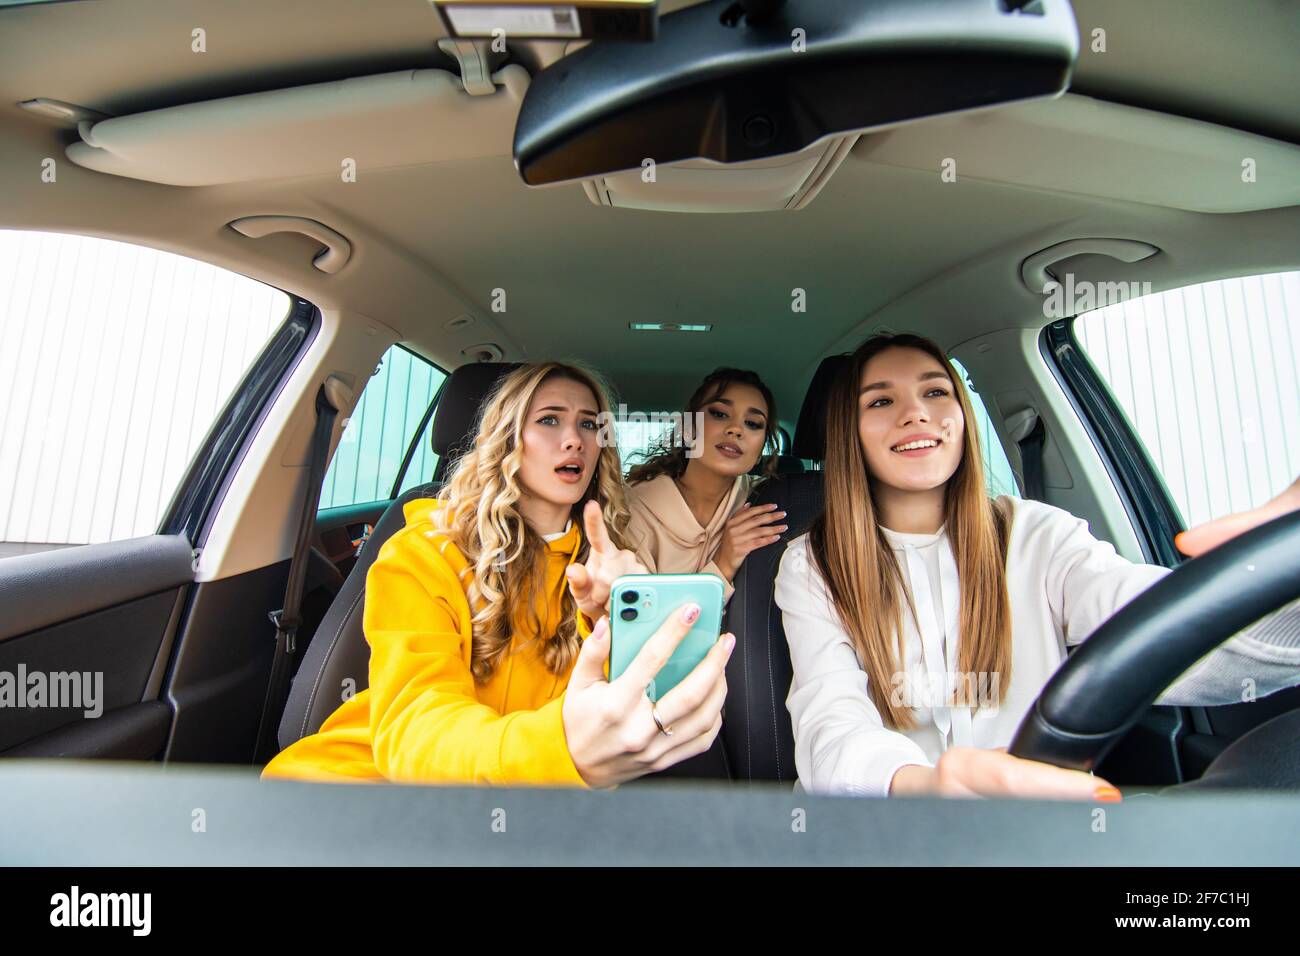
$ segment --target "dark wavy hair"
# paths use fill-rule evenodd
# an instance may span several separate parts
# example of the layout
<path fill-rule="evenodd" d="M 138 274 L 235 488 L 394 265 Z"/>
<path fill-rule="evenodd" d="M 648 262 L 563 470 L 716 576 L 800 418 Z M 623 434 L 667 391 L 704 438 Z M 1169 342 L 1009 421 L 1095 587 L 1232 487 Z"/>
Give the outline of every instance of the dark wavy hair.
<path fill-rule="evenodd" d="M 720 367 L 709 373 L 689 398 L 683 414 L 694 414 L 721 398 L 731 384 L 742 384 L 752 386 L 760 392 L 767 406 L 764 446 L 767 456 L 762 473 L 764 479 L 776 474 L 779 450 L 779 423 L 776 403 L 772 391 L 754 371 L 725 367 Z M 679 479 L 684 473 L 688 463 L 686 444 L 678 426 L 674 427 L 649 449 L 647 460 L 632 468 L 626 480 L 631 484 L 644 482 L 666 474 Z"/>

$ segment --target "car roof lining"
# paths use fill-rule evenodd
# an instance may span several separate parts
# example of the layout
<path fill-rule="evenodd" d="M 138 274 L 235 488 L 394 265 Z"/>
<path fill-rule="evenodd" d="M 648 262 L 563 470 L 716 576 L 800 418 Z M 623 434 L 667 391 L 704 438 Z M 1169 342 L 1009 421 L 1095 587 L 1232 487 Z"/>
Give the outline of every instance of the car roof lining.
<path fill-rule="evenodd" d="M 576 356 L 607 371 L 629 404 L 668 406 L 715 364 L 752 366 L 770 379 L 782 406 L 796 409 L 818 360 L 881 323 L 931 334 L 950 346 L 995 330 L 1043 323 L 1038 303 L 1019 283 L 1018 264 L 1037 250 L 1071 238 L 1102 236 L 1148 241 L 1166 253 L 1133 266 L 1076 260 L 1102 277 L 1151 281 L 1156 290 L 1227 275 L 1295 269 L 1300 206 L 1214 214 L 1070 192 L 1053 183 L 998 182 L 970 176 L 947 185 L 915 158 L 874 163 L 867 147 L 844 163 L 810 207 L 796 212 L 692 216 L 595 207 L 577 184 L 533 190 L 523 187 L 507 155 L 373 171 L 346 185 L 330 177 L 182 188 L 106 176 L 60 162 L 57 187 L 33 173 L 46 157 L 60 157 L 75 135 L 13 106 L 19 99 L 47 96 L 114 113 L 378 70 L 381 66 L 450 66 L 433 41 L 441 29 L 420 0 L 383 2 L 364 18 L 346 15 L 338 0 L 212 7 L 183 0 L 164 8 L 123 0 L 111 5 L 72 3 L 1 9 L 0 174 L 8 198 L 2 227 L 75 231 L 153 245 L 233 269 L 391 330 L 394 337 L 449 369 L 463 363 L 462 351 L 482 342 L 499 344 L 508 359 Z M 1098 91 L 1112 74 L 1130 98 L 1149 102 L 1178 85 L 1189 98 L 1230 74 L 1232 83 L 1203 99 L 1207 111 L 1227 110 L 1237 126 L 1255 126 L 1300 143 L 1300 131 L 1284 121 L 1295 111 L 1264 102 L 1290 64 L 1297 28 L 1290 12 L 1222 12 L 1163 2 L 1135 5 L 1079 0 L 1075 4 L 1084 44 L 1074 89 Z M 336 276 L 320 275 L 309 264 L 318 246 L 293 234 L 248 241 L 225 226 L 235 218 L 257 214 L 301 215 L 340 230 L 354 245 L 354 264 Z M 1232 20 L 1233 49 L 1251 48 L 1251 70 L 1237 70 L 1225 47 L 1196 71 L 1131 75 L 1143 49 L 1155 65 L 1162 9 L 1188 52 L 1225 39 L 1200 35 Z M 630 321 L 713 323 L 706 335 L 629 332 Z M 223 40 L 255 13 L 261 30 L 231 51 Z M 1108 26 L 1108 53 L 1087 52 L 1093 22 Z M 191 53 L 188 32 L 196 25 L 208 28 L 209 53 Z M 164 33 L 183 28 L 179 53 L 162 47 Z M 317 19 L 292 45 L 283 40 L 310 16 Z M 791 311 L 795 289 L 806 291 L 807 313 Z M 476 321 L 453 332 L 445 324 L 467 313 Z M 496 288 L 506 293 L 506 312 L 492 310 Z M 774 363 L 772 343 L 781 342 L 781 363 Z"/>
<path fill-rule="evenodd" d="M 355 0 L 228 0 L 216 6 L 205 0 L 116 0 L 112 3 L 75 1 L 0 9 L 0 104 L 46 95 L 118 115 L 251 92 L 417 67 L 453 68 L 453 60 L 437 48 L 436 40 L 447 35 L 425 0 L 368 0 L 365 16 L 358 16 Z M 1300 115 L 1293 107 L 1295 41 L 1300 27 L 1300 6 L 1287 3 L 1240 5 L 1207 0 L 1072 0 L 1082 40 L 1072 88 L 1080 94 L 1230 126 L 1280 140 L 1300 143 Z M 564 43 L 526 42 L 514 47 L 516 59 L 532 72 L 555 59 Z M 191 52 L 189 35 L 196 26 L 206 30 L 210 47 L 205 55 Z M 662 16 L 705 0 L 658 0 Z M 1250 50 L 1250 69 L 1240 69 L 1231 52 Z M 1093 30 L 1106 30 L 1106 51 L 1094 51 Z M 41 92 L 31 92 L 32 82 L 40 80 Z M 146 45 L 150 55 L 136 55 Z"/>

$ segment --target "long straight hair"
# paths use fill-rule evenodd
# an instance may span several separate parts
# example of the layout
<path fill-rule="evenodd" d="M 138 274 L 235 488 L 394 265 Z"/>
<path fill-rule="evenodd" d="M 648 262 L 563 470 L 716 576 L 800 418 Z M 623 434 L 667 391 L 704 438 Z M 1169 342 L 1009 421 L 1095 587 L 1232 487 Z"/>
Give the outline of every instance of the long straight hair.
<path fill-rule="evenodd" d="M 545 577 L 547 543 L 527 525 L 518 507 L 522 492 L 518 477 L 523 457 L 523 430 L 534 395 L 544 383 L 558 379 L 572 380 L 592 390 L 599 414 L 612 415 L 607 388 L 595 372 L 574 364 L 550 362 L 526 365 L 503 377 L 483 404 L 472 446 L 457 462 L 438 496 L 444 506 L 436 511 L 436 524 L 469 561 L 461 580 L 472 612 L 471 670 L 477 682 L 485 683 L 501 664 L 511 644 L 514 627 L 522 614 L 541 631 L 535 612 Z M 616 444 L 601 446 L 594 473 L 582 497 L 572 508 L 570 518 L 581 530 L 585 503 L 593 498 L 599 502 L 612 544 L 622 549 L 630 514 L 625 502 L 621 467 Z M 562 676 L 575 660 L 581 644 L 576 627 L 576 602 L 564 585 L 558 630 L 554 635 L 538 634 L 540 658 L 549 671 Z M 590 546 L 584 537 L 576 559 L 585 560 Z"/>
<path fill-rule="evenodd" d="M 904 670 L 903 602 L 916 621 L 916 611 L 892 550 L 880 526 L 873 491 L 874 484 L 859 437 L 858 391 L 864 368 L 876 355 L 889 348 L 912 348 L 931 356 L 947 371 L 966 423 L 960 463 L 945 487 L 945 521 L 960 579 L 959 666 L 962 674 L 996 675 L 999 699 L 1004 701 L 1011 677 L 1011 626 L 1005 567 L 1011 517 L 1006 509 L 994 506 L 987 493 L 974 414 L 967 391 L 942 350 L 934 341 L 911 334 L 875 335 L 860 345 L 832 387 L 827 414 L 824 510 L 809 530 L 810 549 L 867 677 L 870 695 L 887 726 L 905 730 L 916 726 L 913 711 L 890 692 Z M 973 703 L 958 684 L 958 703 Z"/>

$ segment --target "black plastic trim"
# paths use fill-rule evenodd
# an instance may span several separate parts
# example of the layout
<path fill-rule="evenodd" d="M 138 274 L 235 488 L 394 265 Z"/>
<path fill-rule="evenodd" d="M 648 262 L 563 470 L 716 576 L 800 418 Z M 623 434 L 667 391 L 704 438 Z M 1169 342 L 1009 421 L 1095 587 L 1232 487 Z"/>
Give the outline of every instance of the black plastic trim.
<path fill-rule="evenodd" d="M 1075 336 L 1072 319 L 1050 323 L 1043 331 L 1039 348 L 1097 447 L 1134 526 L 1149 562 L 1172 568 L 1179 566 L 1185 559 L 1174 545 L 1174 538 L 1184 527 L 1165 485 L 1143 445 Z"/>
<path fill-rule="evenodd" d="M 373 524 L 378 515 L 391 504 L 391 500 L 378 500 L 369 502 L 361 502 L 348 505 L 342 505 L 320 510 L 317 514 L 317 528 L 323 530 L 333 529 L 363 522 Z"/>
<path fill-rule="evenodd" d="M 0 642 L 120 606 L 143 597 L 189 585 L 194 580 L 189 542 L 178 536 L 153 535 L 10 557 L 0 563 L 0 606 L 6 610 L 0 625 Z"/>
<path fill-rule="evenodd" d="M 321 328 L 320 310 L 306 300 L 294 297 L 287 319 L 250 369 L 217 418 L 167 509 L 159 534 L 184 534 L 196 547 L 204 544 L 211 519 L 225 492 L 229 480 L 246 451 L 249 438 L 255 434 L 295 366 Z"/>
<path fill-rule="evenodd" d="M 725 164 L 788 154 L 831 136 L 927 117 L 1061 93 L 1067 89 L 1078 54 L 1077 26 L 1070 5 L 1052 0 L 1041 16 L 1016 15 L 985 0 L 948 0 L 921 5 L 912 0 L 788 0 L 771 19 L 758 23 L 736 17 L 728 0 L 716 0 L 679 11 L 661 21 L 659 42 L 651 44 L 591 44 L 547 67 L 533 78 L 519 110 L 513 143 L 514 163 L 524 183 L 533 186 L 597 177 L 639 167 L 647 156 L 659 164 L 700 157 Z M 793 29 L 800 29 L 803 45 L 791 44 Z"/>
<path fill-rule="evenodd" d="M 164 747 L 171 722 L 171 709 L 165 702 L 150 700 L 126 706 L 106 713 L 96 720 L 85 720 L 66 725 L 0 753 L 0 758 L 9 759 L 37 758 L 134 760 L 147 761 L 155 759 Z"/>

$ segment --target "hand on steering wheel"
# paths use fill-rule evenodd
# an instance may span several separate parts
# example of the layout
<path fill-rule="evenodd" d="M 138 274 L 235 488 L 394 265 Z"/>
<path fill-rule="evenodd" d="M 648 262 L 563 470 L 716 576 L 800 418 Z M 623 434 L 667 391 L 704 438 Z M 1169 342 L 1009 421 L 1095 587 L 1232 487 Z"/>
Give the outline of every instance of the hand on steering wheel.
<path fill-rule="evenodd" d="M 1196 557 L 1257 526 L 1292 511 L 1300 510 L 1300 476 L 1286 490 L 1265 504 L 1257 508 L 1233 514 L 1199 525 L 1176 536 L 1175 545 L 1184 554 L 1190 557 Z"/>
<path fill-rule="evenodd" d="M 1299 481 L 1263 507 L 1192 529 L 1178 542 L 1185 552 L 1202 555 L 1173 571 L 1128 604 L 1093 633 L 1051 678 L 1020 726 L 1009 750 L 1013 755 L 1078 770 L 1091 770 L 1141 717 L 1162 691 L 1197 661 L 1245 627 L 1300 597 L 1300 485 Z"/>

